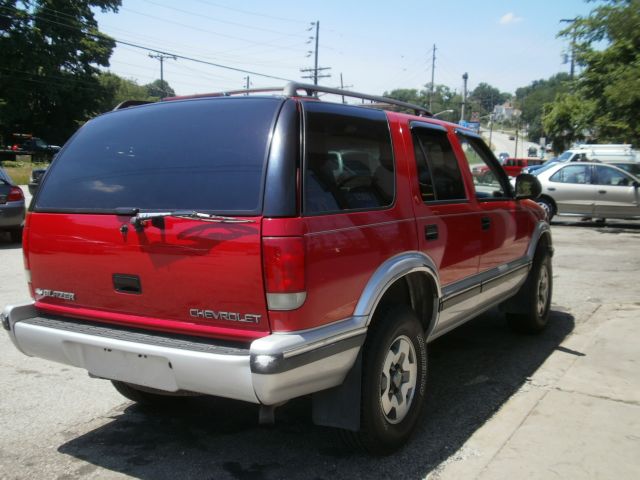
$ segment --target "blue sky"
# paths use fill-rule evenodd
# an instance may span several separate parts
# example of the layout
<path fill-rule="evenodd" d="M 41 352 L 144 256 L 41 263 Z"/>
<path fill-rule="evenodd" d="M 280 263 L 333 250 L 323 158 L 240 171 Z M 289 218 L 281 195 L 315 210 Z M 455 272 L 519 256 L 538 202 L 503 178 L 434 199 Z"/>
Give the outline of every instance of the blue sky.
<path fill-rule="evenodd" d="M 483 81 L 511 93 L 535 80 L 569 69 L 562 59 L 568 48 L 568 41 L 555 37 L 562 26 L 560 19 L 585 15 L 596 5 L 582 0 L 499 0 L 417 1 L 384 2 L 373 0 L 366 2 L 327 0 L 319 2 L 245 0 L 241 2 L 226 0 L 124 0 L 119 13 L 97 14 L 100 29 L 118 39 L 207 61 L 293 80 L 301 80 L 300 68 L 313 66 L 313 57 L 306 57 L 314 42 L 306 43 L 315 32 L 307 30 L 313 21 L 320 21 L 319 65 L 330 68 L 331 77 L 319 81 L 323 85 L 340 86 L 340 73 L 353 90 L 376 94 L 396 88 L 420 88 L 431 79 L 431 49 L 436 43 L 435 83 L 447 84 L 451 89 L 462 90 L 462 74 L 468 72 L 470 90 Z M 245 74 L 179 59 L 165 61 L 164 77 L 179 95 L 243 88 Z M 111 60 L 111 71 L 144 84 L 159 78 L 159 61 L 148 57 L 148 52 L 119 44 Z M 285 82 L 251 75 L 252 87 L 280 85 Z"/>

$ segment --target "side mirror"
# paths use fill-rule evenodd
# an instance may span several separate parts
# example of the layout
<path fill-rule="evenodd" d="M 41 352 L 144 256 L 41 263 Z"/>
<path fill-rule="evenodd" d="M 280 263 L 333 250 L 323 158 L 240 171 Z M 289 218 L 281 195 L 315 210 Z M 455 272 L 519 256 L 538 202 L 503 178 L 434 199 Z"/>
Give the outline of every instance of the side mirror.
<path fill-rule="evenodd" d="M 537 177 L 530 174 L 524 173 L 516 176 L 515 189 L 515 196 L 516 200 L 531 199 L 535 199 L 539 197 L 542 191 L 542 187 Z"/>

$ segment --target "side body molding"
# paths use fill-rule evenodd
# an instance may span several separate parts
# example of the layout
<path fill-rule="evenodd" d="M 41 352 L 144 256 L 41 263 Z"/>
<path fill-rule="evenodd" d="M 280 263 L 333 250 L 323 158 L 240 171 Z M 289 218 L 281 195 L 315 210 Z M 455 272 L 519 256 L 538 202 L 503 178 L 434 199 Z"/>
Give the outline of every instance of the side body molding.
<path fill-rule="evenodd" d="M 368 282 L 354 310 L 354 316 L 371 316 L 380 300 L 388 288 L 397 280 L 408 274 L 416 272 L 423 272 L 431 277 L 436 287 L 438 300 L 442 296 L 436 264 L 431 258 L 422 252 L 413 251 L 402 253 L 390 258 L 380 265 Z M 372 320 L 369 317 L 367 324 Z"/>

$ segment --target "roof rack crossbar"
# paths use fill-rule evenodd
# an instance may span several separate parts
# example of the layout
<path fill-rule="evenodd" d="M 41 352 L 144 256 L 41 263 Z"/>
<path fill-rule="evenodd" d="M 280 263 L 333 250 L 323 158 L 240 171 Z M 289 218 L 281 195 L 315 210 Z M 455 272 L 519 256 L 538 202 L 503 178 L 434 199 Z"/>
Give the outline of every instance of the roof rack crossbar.
<path fill-rule="evenodd" d="M 428 117 L 433 116 L 429 110 L 422 106 L 402 101 L 387 97 L 371 95 L 347 90 L 316 85 L 295 82 L 291 82 L 283 87 L 268 87 L 248 89 L 241 89 L 174 97 L 169 97 L 161 99 L 161 101 L 166 101 L 214 97 L 223 97 L 241 95 L 246 95 L 256 93 L 280 92 L 286 97 L 291 97 L 300 96 L 299 91 L 304 91 L 306 95 L 310 97 L 319 92 L 333 94 L 345 97 L 356 98 L 367 100 L 383 105 L 393 105 L 414 111 L 416 115 Z"/>
<path fill-rule="evenodd" d="M 341 89 L 301 83 L 293 82 L 289 82 L 284 88 L 283 92 L 286 97 L 298 96 L 298 90 L 304 90 L 308 96 L 312 96 L 316 92 L 328 93 L 343 96 L 354 98 L 358 98 L 384 104 L 396 105 L 413 111 L 418 115 L 431 117 L 432 113 L 424 107 L 390 98 L 381 96 L 370 95 Z"/>

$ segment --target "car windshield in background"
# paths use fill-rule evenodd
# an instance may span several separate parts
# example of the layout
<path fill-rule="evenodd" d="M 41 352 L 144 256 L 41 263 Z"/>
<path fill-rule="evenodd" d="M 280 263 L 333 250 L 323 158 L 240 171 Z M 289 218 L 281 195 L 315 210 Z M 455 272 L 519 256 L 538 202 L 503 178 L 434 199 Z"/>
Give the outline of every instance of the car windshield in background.
<path fill-rule="evenodd" d="M 571 157 L 573 154 L 572 152 L 568 151 L 567 151 L 563 153 L 558 157 L 557 156 L 557 160 L 561 162 L 568 161 Z"/>
<path fill-rule="evenodd" d="M 257 214 L 261 208 L 263 176 L 274 120 L 282 99 L 249 97 L 176 101 L 131 108 L 103 115 L 87 123 L 70 142 L 53 164 L 38 195 L 35 209 L 41 211 L 78 211 L 111 212 L 117 208 L 130 207 L 142 210 L 195 210 L 222 213 Z"/>
<path fill-rule="evenodd" d="M 560 160 L 549 160 L 539 168 L 537 168 L 534 170 L 530 171 L 531 174 L 536 176 L 551 168 L 561 162 L 558 161 Z"/>

